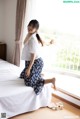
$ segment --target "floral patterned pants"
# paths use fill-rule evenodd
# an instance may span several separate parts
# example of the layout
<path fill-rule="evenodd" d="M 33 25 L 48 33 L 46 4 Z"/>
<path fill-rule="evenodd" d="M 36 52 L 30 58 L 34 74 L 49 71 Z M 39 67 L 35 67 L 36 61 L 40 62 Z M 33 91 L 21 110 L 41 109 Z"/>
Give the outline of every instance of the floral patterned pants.
<path fill-rule="evenodd" d="M 30 63 L 30 61 L 25 61 L 25 67 L 21 73 L 20 76 L 20 78 L 23 78 L 26 86 L 32 86 L 30 87 L 34 88 L 35 93 L 38 95 L 39 95 L 43 88 L 44 84 L 44 80 L 41 76 L 41 74 L 43 66 L 43 62 L 42 58 L 39 58 L 35 60 L 31 70 L 30 75 L 31 76 L 27 77 L 25 72 L 28 67 Z"/>

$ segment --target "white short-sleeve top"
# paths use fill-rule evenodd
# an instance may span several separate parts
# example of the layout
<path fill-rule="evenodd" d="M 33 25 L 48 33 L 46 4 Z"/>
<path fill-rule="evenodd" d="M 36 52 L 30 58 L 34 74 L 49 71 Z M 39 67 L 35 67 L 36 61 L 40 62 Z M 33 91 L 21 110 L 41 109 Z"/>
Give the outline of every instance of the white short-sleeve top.
<path fill-rule="evenodd" d="M 26 61 L 30 61 L 31 59 L 31 53 L 34 53 L 36 55 L 36 59 L 40 58 L 40 56 L 41 50 L 40 52 L 41 47 L 39 42 L 38 41 L 36 37 L 36 34 L 35 34 L 33 35 L 32 35 L 27 43 L 25 43 L 24 47 L 23 47 L 21 59 Z"/>

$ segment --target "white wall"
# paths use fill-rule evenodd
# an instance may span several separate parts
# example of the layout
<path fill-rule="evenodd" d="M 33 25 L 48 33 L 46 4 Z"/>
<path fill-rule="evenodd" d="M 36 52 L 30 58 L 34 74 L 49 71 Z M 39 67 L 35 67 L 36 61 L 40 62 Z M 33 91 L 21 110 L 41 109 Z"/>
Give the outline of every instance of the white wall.
<path fill-rule="evenodd" d="M 4 40 L 3 39 L 3 0 L 0 0 L 0 41 Z"/>
<path fill-rule="evenodd" d="M 2 24 L 3 30 L 2 31 L 3 33 L 1 37 L 0 38 L 2 37 L 2 41 L 6 43 L 7 45 L 7 60 L 10 62 L 12 62 L 12 60 L 14 49 L 14 45 L 15 41 L 14 43 L 15 39 L 15 22 L 16 18 L 15 20 L 16 16 L 16 10 L 17 0 L 0 0 L 0 4 L 2 1 L 2 7 L 1 5 L 2 8 L 0 9 L 4 11 L 1 11 L 1 13 L 3 17 L 2 16 L 2 21 L 0 21 L 0 24 Z"/>

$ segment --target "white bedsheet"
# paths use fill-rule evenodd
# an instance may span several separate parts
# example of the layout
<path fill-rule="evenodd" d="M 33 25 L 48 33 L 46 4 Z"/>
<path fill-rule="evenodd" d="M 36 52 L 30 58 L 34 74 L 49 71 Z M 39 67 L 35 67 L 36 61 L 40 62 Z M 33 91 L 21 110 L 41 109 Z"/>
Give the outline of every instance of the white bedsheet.
<path fill-rule="evenodd" d="M 4 61 L 0 60 L 0 113 L 6 113 L 7 118 L 9 118 L 16 115 L 31 111 L 38 109 L 38 108 L 47 106 L 50 103 L 51 99 L 51 85 L 49 84 L 45 85 L 41 93 L 39 94 L 41 95 L 36 96 L 35 92 L 34 92 L 33 88 L 25 86 L 24 81 L 23 79 L 18 78 L 19 76 L 20 71 L 18 72 L 18 67 L 15 66 L 11 64 Z M 16 71 L 15 72 L 15 73 L 12 72 Z M 18 73 L 16 73 L 17 71 Z"/>
<path fill-rule="evenodd" d="M 9 80 L 15 80 L 19 77 L 21 70 L 20 68 L 12 64 L 7 62 L 8 61 L 4 61 L 0 59 L 0 81 Z"/>

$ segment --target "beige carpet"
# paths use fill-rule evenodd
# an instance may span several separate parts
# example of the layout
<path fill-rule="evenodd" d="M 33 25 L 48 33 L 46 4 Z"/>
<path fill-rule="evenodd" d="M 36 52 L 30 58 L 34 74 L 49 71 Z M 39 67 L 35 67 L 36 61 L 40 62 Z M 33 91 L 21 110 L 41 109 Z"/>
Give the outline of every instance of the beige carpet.
<path fill-rule="evenodd" d="M 11 118 L 12 119 L 80 119 L 80 110 L 74 107 L 69 104 L 66 103 L 62 101 L 60 102 L 63 102 L 64 106 L 64 109 L 63 110 L 59 110 L 55 111 L 48 108 L 43 108 L 36 110 L 38 111 L 31 112 L 24 114 Z M 55 102 L 61 101 L 59 99 L 53 98 L 53 101 Z"/>

